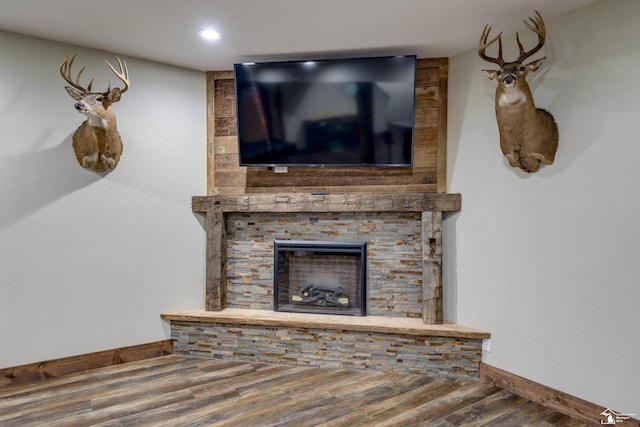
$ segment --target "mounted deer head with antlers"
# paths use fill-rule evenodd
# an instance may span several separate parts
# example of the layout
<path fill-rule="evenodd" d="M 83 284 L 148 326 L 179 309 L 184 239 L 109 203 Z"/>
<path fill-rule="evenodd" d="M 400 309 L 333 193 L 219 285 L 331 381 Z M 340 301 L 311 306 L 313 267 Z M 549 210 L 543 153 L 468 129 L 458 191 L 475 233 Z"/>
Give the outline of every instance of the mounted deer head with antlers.
<path fill-rule="evenodd" d="M 499 70 L 482 70 L 488 78 L 498 83 L 495 95 L 495 107 L 500 137 L 501 150 L 512 167 L 517 167 L 527 172 L 537 172 L 541 164 L 553 164 L 557 150 L 559 137 L 557 125 L 552 115 L 547 111 L 536 107 L 526 78 L 529 73 L 537 70 L 547 58 L 543 58 L 524 64 L 525 60 L 533 55 L 543 47 L 546 36 L 546 29 L 541 15 L 536 10 L 536 16 L 529 19 L 531 23 L 524 21 L 525 25 L 538 36 L 538 44 L 529 51 L 525 51 L 517 33 L 516 38 L 520 53 L 516 61 L 508 62 L 503 60 L 501 33 L 492 39 L 488 40 L 491 27 L 486 25 L 479 40 L 478 54 L 484 60 L 498 65 Z M 498 40 L 498 57 L 489 57 L 485 52 L 488 47 Z"/>
<path fill-rule="evenodd" d="M 91 92 L 94 79 L 91 80 L 86 88 L 82 87 L 79 81 L 85 67 L 79 71 L 74 81 L 71 76 L 71 68 L 76 55 L 70 57 L 66 57 L 60 66 L 60 73 L 64 80 L 72 86 L 65 86 L 66 91 L 77 102 L 73 105 L 79 113 L 84 114 L 87 118 L 75 132 L 72 138 L 76 157 L 81 166 L 100 172 L 114 169 L 118 163 L 123 149 L 121 139 L 117 129 L 115 114 L 111 111 L 110 106 L 121 99 L 121 95 L 128 90 L 130 83 L 127 67 L 125 62 L 117 58 L 120 70 L 116 70 L 109 62 L 105 61 L 114 74 L 125 84 L 122 89 L 109 87 L 103 92 Z"/>

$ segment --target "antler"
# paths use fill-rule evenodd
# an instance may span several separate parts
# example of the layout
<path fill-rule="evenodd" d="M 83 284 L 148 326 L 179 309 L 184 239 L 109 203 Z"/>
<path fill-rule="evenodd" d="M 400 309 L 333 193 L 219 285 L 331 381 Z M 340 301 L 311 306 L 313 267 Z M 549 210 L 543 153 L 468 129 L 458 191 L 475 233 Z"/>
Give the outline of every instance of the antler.
<path fill-rule="evenodd" d="M 494 63 L 501 67 L 505 64 L 502 55 L 502 42 L 501 38 L 502 32 L 492 39 L 487 41 L 489 34 L 492 28 L 488 25 L 485 25 L 485 27 L 480 38 L 478 50 L 479 56 L 486 61 Z M 487 47 L 494 43 L 497 39 L 499 44 L 499 50 L 498 55 L 496 58 L 487 56 L 485 52 Z"/>
<path fill-rule="evenodd" d="M 486 25 L 480 38 L 478 49 L 479 56 L 486 61 L 494 63 L 501 67 L 505 64 L 502 55 L 502 42 L 501 38 L 502 32 L 492 39 L 488 41 L 487 40 L 492 27 Z M 538 11 L 535 11 L 536 16 L 527 18 L 531 21 L 531 24 L 525 20 L 524 22 L 528 29 L 532 31 L 538 35 L 538 43 L 535 47 L 526 52 L 519 38 L 519 34 L 516 32 L 516 38 L 520 53 L 519 58 L 514 62 L 522 63 L 523 61 L 537 52 L 543 47 L 546 36 L 546 31 L 543 19 Z M 487 47 L 494 43 L 498 39 L 499 47 L 498 57 L 488 57 L 485 52 Z"/>
<path fill-rule="evenodd" d="M 86 89 L 80 85 L 79 81 L 82 74 L 86 67 L 83 67 L 79 72 L 74 82 L 71 78 L 71 68 L 77 54 L 75 54 L 71 57 L 67 56 L 61 64 L 59 69 L 61 75 L 65 81 L 78 90 L 85 93 L 90 92 L 94 79 L 92 79 Z"/>
<path fill-rule="evenodd" d="M 532 31 L 538 35 L 538 44 L 533 48 L 526 53 L 520 41 L 518 33 L 516 33 L 516 37 L 518 46 L 519 46 L 520 54 L 516 62 L 521 63 L 526 59 L 534 54 L 540 50 L 543 46 L 545 42 L 546 35 L 546 31 L 544 22 L 539 12 L 535 10 L 536 16 L 534 17 L 528 17 L 532 24 L 531 24 L 525 20 L 524 22 L 528 29 Z"/>
<path fill-rule="evenodd" d="M 67 83 L 76 89 L 84 93 L 91 92 L 92 86 L 95 79 L 91 80 L 86 88 L 82 87 L 80 83 L 80 78 L 86 67 L 83 67 L 78 73 L 74 81 L 71 76 L 71 69 L 77 54 L 75 54 L 70 57 L 68 55 L 61 64 L 59 69 L 61 75 Z M 120 71 L 116 70 L 114 66 L 105 60 L 105 61 L 115 75 L 124 83 L 124 87 L 120 91 L 121 94 L 127 91 L 130 85 L 130 79 L 129 81 L 128 70 L 125 61 L 121 60 L 120 58 L 116 57 L 119 65 Z M 105 94 L 111 91 L 110 84 L 108 88 L 104 93 Z"/>
<path fill-rule="evenodd" d="M 120 93 L 124 93 L 128 90 L 130 83 L 127 66 L 126 67 L 126 62 L 117 57 L 116 58 L 119 65 L 120 71 L 117 71 L 109 62 L 105 60 L 105 61 L 115 75 L 124 83 L 124 88 L 120 89 Z M 110 90 L 110 84 L 107 91 L 108 93 Z"/>

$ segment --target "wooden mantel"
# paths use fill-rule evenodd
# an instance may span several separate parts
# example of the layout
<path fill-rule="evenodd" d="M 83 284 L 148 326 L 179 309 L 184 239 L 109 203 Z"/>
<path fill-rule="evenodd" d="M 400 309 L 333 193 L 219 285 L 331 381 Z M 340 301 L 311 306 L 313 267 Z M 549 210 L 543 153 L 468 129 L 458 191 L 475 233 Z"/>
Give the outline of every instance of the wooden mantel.
<path fill-rule="evenodd" d="M 278 193 L 274 194 L 194 196 L 192 200 L 192 208 L 194 212 L 206 213 L 211 212 L 404 212 L 420 212 L 427 211 L 436 212 L 460 211 L 461 205 L 461 195 L 445 193 L 397 193 L 393 194 L 381 193 Z"/>
<path fill-rule="evenodd" d="M 192 201 L 192 211 L 206 214 L 205 227 L 207 236 L 206 249 L 206 311 L 220 311 L 224 309 L 226 293 L 226 214 L 240 212 L 256 213 L 317 212 L 422 212 L 423 300 L 422 315 L 424 323 L 431 324 L 442 323 L 442 212 L 460 211 L 461 205 L 461 194 L 434 193 L 277 193 L 275 194 L 258 194 L 193 196 Z"/>

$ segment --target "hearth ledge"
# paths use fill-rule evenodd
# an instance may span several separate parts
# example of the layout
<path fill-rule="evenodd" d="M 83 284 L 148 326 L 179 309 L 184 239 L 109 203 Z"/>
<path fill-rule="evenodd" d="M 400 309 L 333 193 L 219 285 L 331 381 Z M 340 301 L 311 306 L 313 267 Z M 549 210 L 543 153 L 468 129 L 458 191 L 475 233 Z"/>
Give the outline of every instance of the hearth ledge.
<path fill-rule="evenodd" d="M 488 339 L 492 335 L 488 332 L 452 323 L 436 324 L 426 324 L 419 318 L 384 317 L 380 316 L 352 316 L 279 312 L 272 311 L 230 308 L 226 308 L 220 311 L 207 311 L 203 309 L 197 309 L 165 313 L 161 314 L 162 319 L 172 321 L 180 321 L 210 323 L 224 323 L 267 326 L 293 327 L 327 329 L 402 334 L 408 335 L 479 339 Z"/>

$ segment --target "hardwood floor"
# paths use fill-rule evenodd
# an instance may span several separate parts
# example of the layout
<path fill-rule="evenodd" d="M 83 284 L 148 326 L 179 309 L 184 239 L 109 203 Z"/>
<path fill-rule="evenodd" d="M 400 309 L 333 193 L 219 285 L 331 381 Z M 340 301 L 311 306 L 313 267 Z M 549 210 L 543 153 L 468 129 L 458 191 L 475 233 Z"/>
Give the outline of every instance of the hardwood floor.
<path fill-rule="evenodd" d="M 517 396 L 480 380 L 470 379 L 461 380 L 432 378 L 422 375 L 397 372 L 377 372 L 260 364 L 189 358 L 171 355 L 93 370 L 23 385 L 14 385 L 0 388 L 0 426 L 211 426 L 394 426 L 580 426 L 585 424 Z"/>

